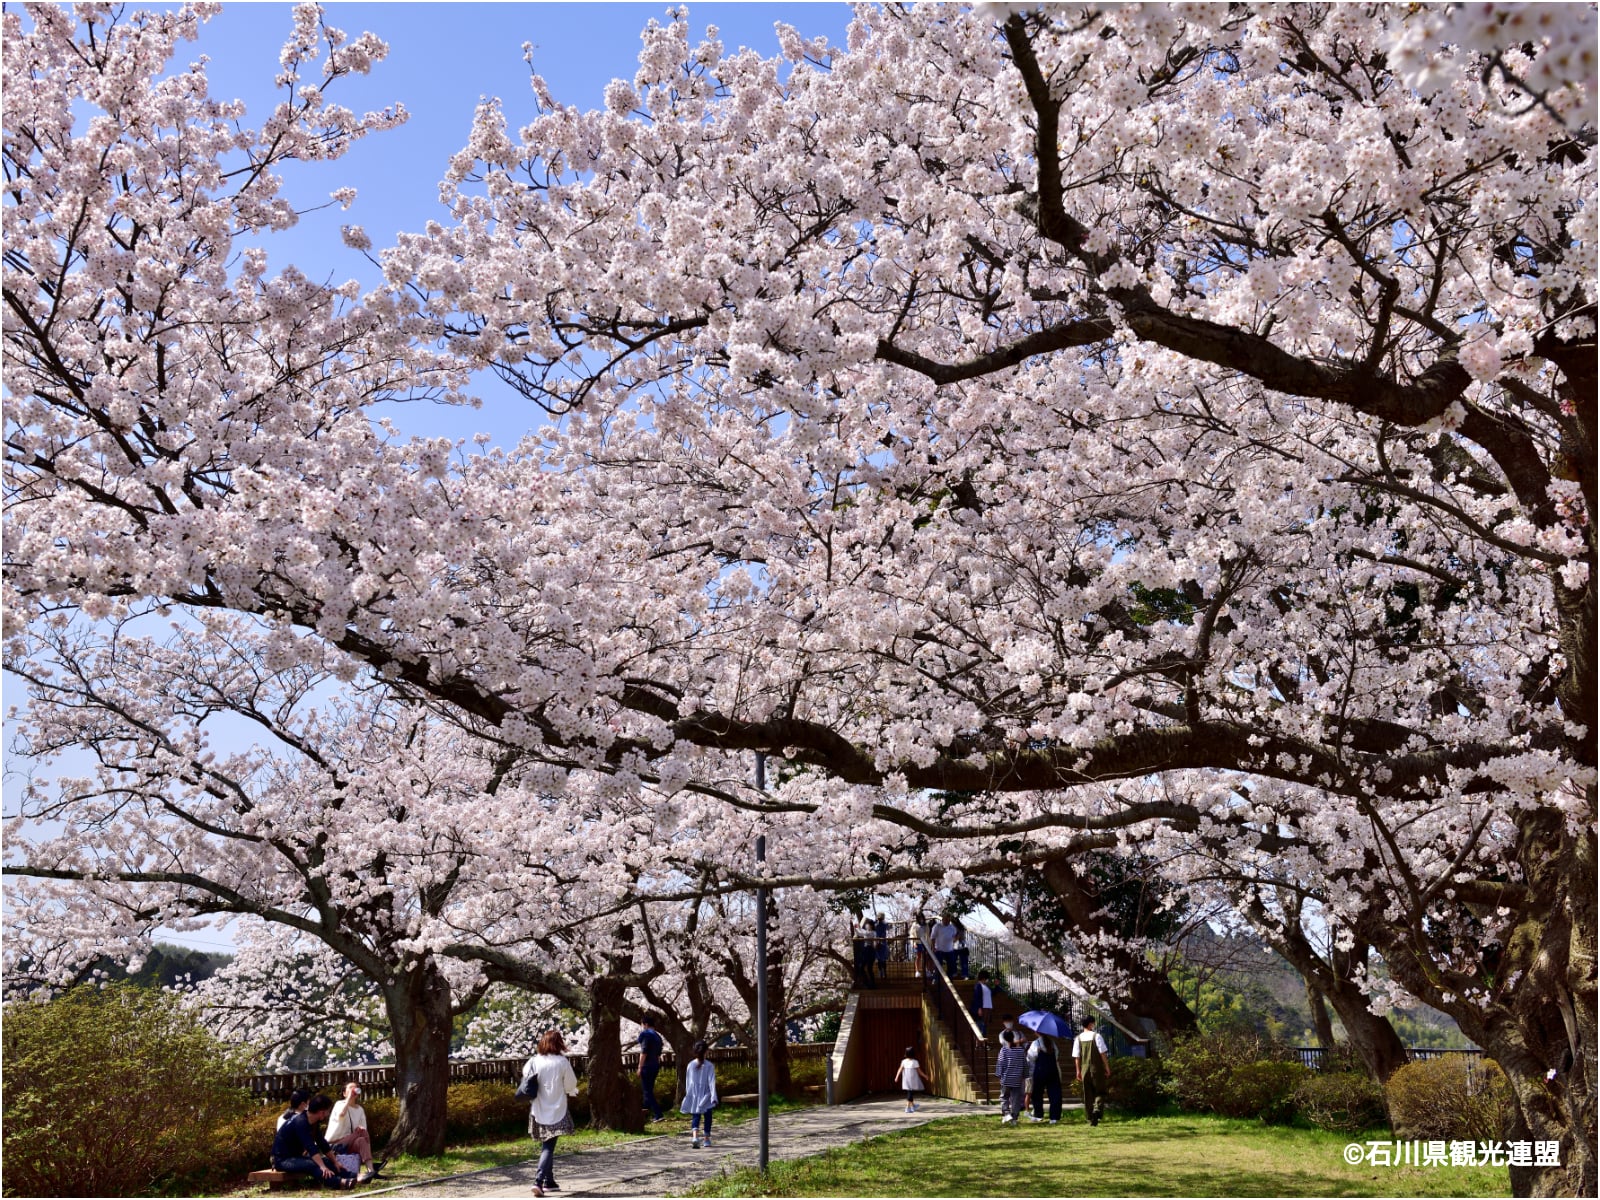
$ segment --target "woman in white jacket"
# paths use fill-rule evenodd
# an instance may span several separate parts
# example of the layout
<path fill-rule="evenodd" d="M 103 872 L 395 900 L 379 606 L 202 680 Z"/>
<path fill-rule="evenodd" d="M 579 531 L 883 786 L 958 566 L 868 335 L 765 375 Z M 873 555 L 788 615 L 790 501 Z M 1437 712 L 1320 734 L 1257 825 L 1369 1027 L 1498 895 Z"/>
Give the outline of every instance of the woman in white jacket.
<path fill-rule="evenodd" d="M 708 1049 L 706 1041 L 697 1041 L 694 1046 L 694 1057 L 684 1068 L 684 1097 L 679 1110 L 691 1116 L 694 1148 L 711 1147 L 712 1111 L 718 1102 L 714 1066 L 706 1057 Z"/>
<path fill-rule="evenodd" d="M 541 1146 L 534 1186 L 535 1197 L 543 1197 L 547 1190 L 560 1190 L 553 1176 L 553 1159 L 558 1137 L 574 1131 L 567 1098 L 578 1093 L 576 1074 L 564 1053 L 565 1045 L 559 1031 L 552 1029 L 542 1034 L 536 1053 L 524 1066 L 522 1080 L 537 1077 L 537 1089 L 530 1106 L 529 1133 Z"/>

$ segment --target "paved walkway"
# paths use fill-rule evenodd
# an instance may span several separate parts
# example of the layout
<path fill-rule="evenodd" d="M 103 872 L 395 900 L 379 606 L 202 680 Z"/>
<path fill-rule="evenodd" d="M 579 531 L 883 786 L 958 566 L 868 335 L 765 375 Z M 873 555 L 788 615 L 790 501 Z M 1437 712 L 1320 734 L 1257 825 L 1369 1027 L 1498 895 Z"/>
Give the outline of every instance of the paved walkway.
<path fill-rule="evenodd" d="M 716 1127 L 713 1149 L 694 1150 L 688 1135 L 670 1134 L 607 1147 L 556 1156 L 555 1170 L 562 1200 L 589 1197 L 668 1196 L 727 1170 L 757 1165 L 757 1122 L 753 1119 L 734 1125 Z M 773 1160 L 802 1158 L 838 1146 L 952 1115 L 994 1113 L 999 1110 L 940 1099 L 923 1099 L 916 1114 L 905 1113 L 903 1099 L 869 1099 L 835 1107 L 821 1106 L 772 1115 L 769 1127 L 769 1156 Z M 425 1196 L 478 1197 L 505 1196 L 531 1197 L 535 1163 L 531 1161 L 393 1188 L 364 1191 L 367 1196 L 388 1192 L 398 1193 L 396 1200 Z"/>

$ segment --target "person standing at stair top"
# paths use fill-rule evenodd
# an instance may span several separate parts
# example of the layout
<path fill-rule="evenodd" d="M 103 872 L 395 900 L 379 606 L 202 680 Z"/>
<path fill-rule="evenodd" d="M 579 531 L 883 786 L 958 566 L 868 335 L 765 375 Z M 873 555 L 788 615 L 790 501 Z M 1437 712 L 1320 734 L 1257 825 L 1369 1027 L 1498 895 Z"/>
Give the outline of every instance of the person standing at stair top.
<path fill-rule="evenodd" d="M 887 970 L 889 957 L 888 922 L 881 912 L 876 912 L 874 917 L 875 952 L 874 956 L 878 979 L 883 982 L 887 982 Z"/>
<path fill-rule="evenodd" d="M 946 974 L 952 978 L 956 978 L 956 958 L 955 947 L 957 928 L 951 915 L 946 913 L 932 929 L 933 949 Z"/>
<path fill-rule="evenodd" d="M 1083 1030 L 1075 1038 L 1072 1051 L 1078 1081 L 1082 1087 L 1085 1115 L 1091 1126 L 1098 1124 L 1104 1109 L 1105 1095 L 1110 1078 L 1109 1050 L 1103 1038 L 1095 1029 L 1095 1019 L 1087 1015 L 1083 1020 Z"/>
<path fill-rule="evenodd" d="M 968 943 L 968 932 L 963 922 L 957 920 L 953 950 L 956 970 L 962 980 L 970 979 L 970 949 Z"/>
<path fill-rule="evenodd" d="M 864 911 L 859 925 L 855 930 L 853 942 L 853 956 L 855 984 L 858 988 L 876 988 L 874 970 L 876 931 L 871 914 Z"/>
<path fill-rule="evenodd" d="M 987 1025 L 993 1010 L 993 994 L 988 982 L 990 976 L 988 968 L 979 970 L 978 978 L 973 987 L 972 1011 L 982 1036 L 987 1036 Z"/>

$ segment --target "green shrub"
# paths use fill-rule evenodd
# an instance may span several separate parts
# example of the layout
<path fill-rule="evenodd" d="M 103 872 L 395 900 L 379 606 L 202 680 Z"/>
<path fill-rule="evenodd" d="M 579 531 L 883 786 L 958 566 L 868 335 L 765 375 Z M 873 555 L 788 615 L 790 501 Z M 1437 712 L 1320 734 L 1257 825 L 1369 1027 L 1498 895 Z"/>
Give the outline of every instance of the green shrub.
<path fill-rule="evenodd" d="M 1156 1057 L 1116 1057 L 1111 1060 L 1111 1075 L 1107 1096 L 1108 1102 L 1122 1111 L 1132 1115 L 1145 1116 L 1155 1114 L 1168 1099 L 1167 1083 L 1170 1073 L 1164 1061 Z"/>
<path fill-rule="evenodd" d="M 1309 1073 L 1300 1063 L 1269 1060 L 1260 1060 L 1238 1065 L 1233 1068 L 1223 1089 L 1220 1111 L 1223 1115 L 1235 1117 L 1257 1117 L 1267 1124 L 1286 1124 L 1292 1122 L 1296 1114 L 1295 1091 Z"/>
<path fill-rule="evenodd" d="M 1290 1057 L 1289 1052 L 1252 1032 L 1232 1030 L 1219 1033 L 1185 1035 L 1175 1038 L 1163 1057 L 1171 1077 L 1165 1086 L 1183 1108 L 1193 1111 L 1223 1113 L 1229 1104 L 1228 1091 L 1233 1072 L 1239 1065 L 1265 1061 L 1283 1061 Z"/>
<path fill-rule="evenodd" d="M 1384 1126 L 1388 1120 L 1383 1090 L 1365 1073 L 1350 1071 L 1323 1071 L 1309 1074 L 1297 1088 L 1294 1099 L 1300 1114 L 1321 1130 L 1353 1134 Z"/>
<path fill-rule="evenodd" d="M 218 1043 L 174 996 L 162 991 L 121 984 L 104 988 L 78 987 L 47 1003 L 20 1002 L 5 1006 L 3 1025 L 3 1128 L 4 1192 L 9 1195 L 137 1195 L 200 1166 L 215 1154 L 214 1134 L 251 1108 L 249 1096 L 229 1081 L 246 1067 L 236 1053 Z"/>
<path fill-rule="evenodd" d="M 1471 1063 L 1465 1055 L 1452 1054 L 1406 1064 L 1392 1075 L 1385 1087 L 1390 1117 L 1398 1138 L 1494 1141 L 1504 1136 L 1515 1108 L 1509 1083 L 1497 1065 L 1485 1058 Z"/>
<path fill-rule="evenodd" d="M 1165 1088 L 1185 1109 L 1231 1116 L 1258 1116 L 1273 1124 L 1294 1119 L 1293 1092 L 1307 1072 L 1289 1050 L 1249 1031 L 1230 1030 L 1225 1032 L 1182 1036 L 1174 1040 L 1164 1059 L 1170 1075 Z"/>

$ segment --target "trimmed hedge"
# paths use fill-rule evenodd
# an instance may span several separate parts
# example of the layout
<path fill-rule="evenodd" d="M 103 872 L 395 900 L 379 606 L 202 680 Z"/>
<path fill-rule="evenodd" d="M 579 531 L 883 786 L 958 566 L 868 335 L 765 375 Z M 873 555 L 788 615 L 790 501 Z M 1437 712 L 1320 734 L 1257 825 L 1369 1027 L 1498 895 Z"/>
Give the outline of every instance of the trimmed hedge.
<path fill-rule="evenodd" d="M 1334 1132 L 1353 1134 L 1387 1126 L 1387 1110 L 1383 1091 L 1366 1073 L 1349 1071 L 1323 1071 L 1313 1073 L 1301 1082 L 1295 1093 L 1295 1103 L 1301 1115 L 1318 1128 Z"/>
<path fill-rule="evenodd" d="M 1297 1114 L 1295 1092 L 1309 1072 L 1302 1064 L 1283 1061 L 1260 1060 L 1235 1066 L 1223 1091 L 1221 1113 L 1235 1117 L 1256 1117 L 1268 1124 L 1287 1124 L 1292 1122 Z"/>
<path fill-rule="evenodd" d="M 1116 1057 L 1111 1060 L 1111 1076 L 1107 1096 L 1108 1102 L 1123 1112 L 1137 1116 L 1148 1116 L 1158 1112 L 1168 1100 L 1167 1082 L 1170 1078 L 1170 1072 L 1164 1060 L 1158 1057 Z"/>
<path fill-rule="evenodd" d="M 1237 1117 L 1256 1116 L 1269 1123 L 1286 1123 L 1295 1119 L 1294 1093 L 1308 1072 L 1286 1049 L 1249 1032 L 1230 1032 L 1176 1038 L 1165 1059 L 1170 1076 L 1165 1088 L 1187 1110 Z"/>
<path fill-rule="evenodd" d="M 1391 1120 L 1397 1135 L 1404 1139 L 1430 1139 L 1494 1141 L 1504 1136 L 1514 1114 L 1514 1102 L 1510 1086 L 1499 1066 L 1486 1059 L 1472 1064 L 1464 1055 L 1447 1055 L 1436 1058 L 1408 1063 L 1391 1076 L 1385 1088 Z"/>

